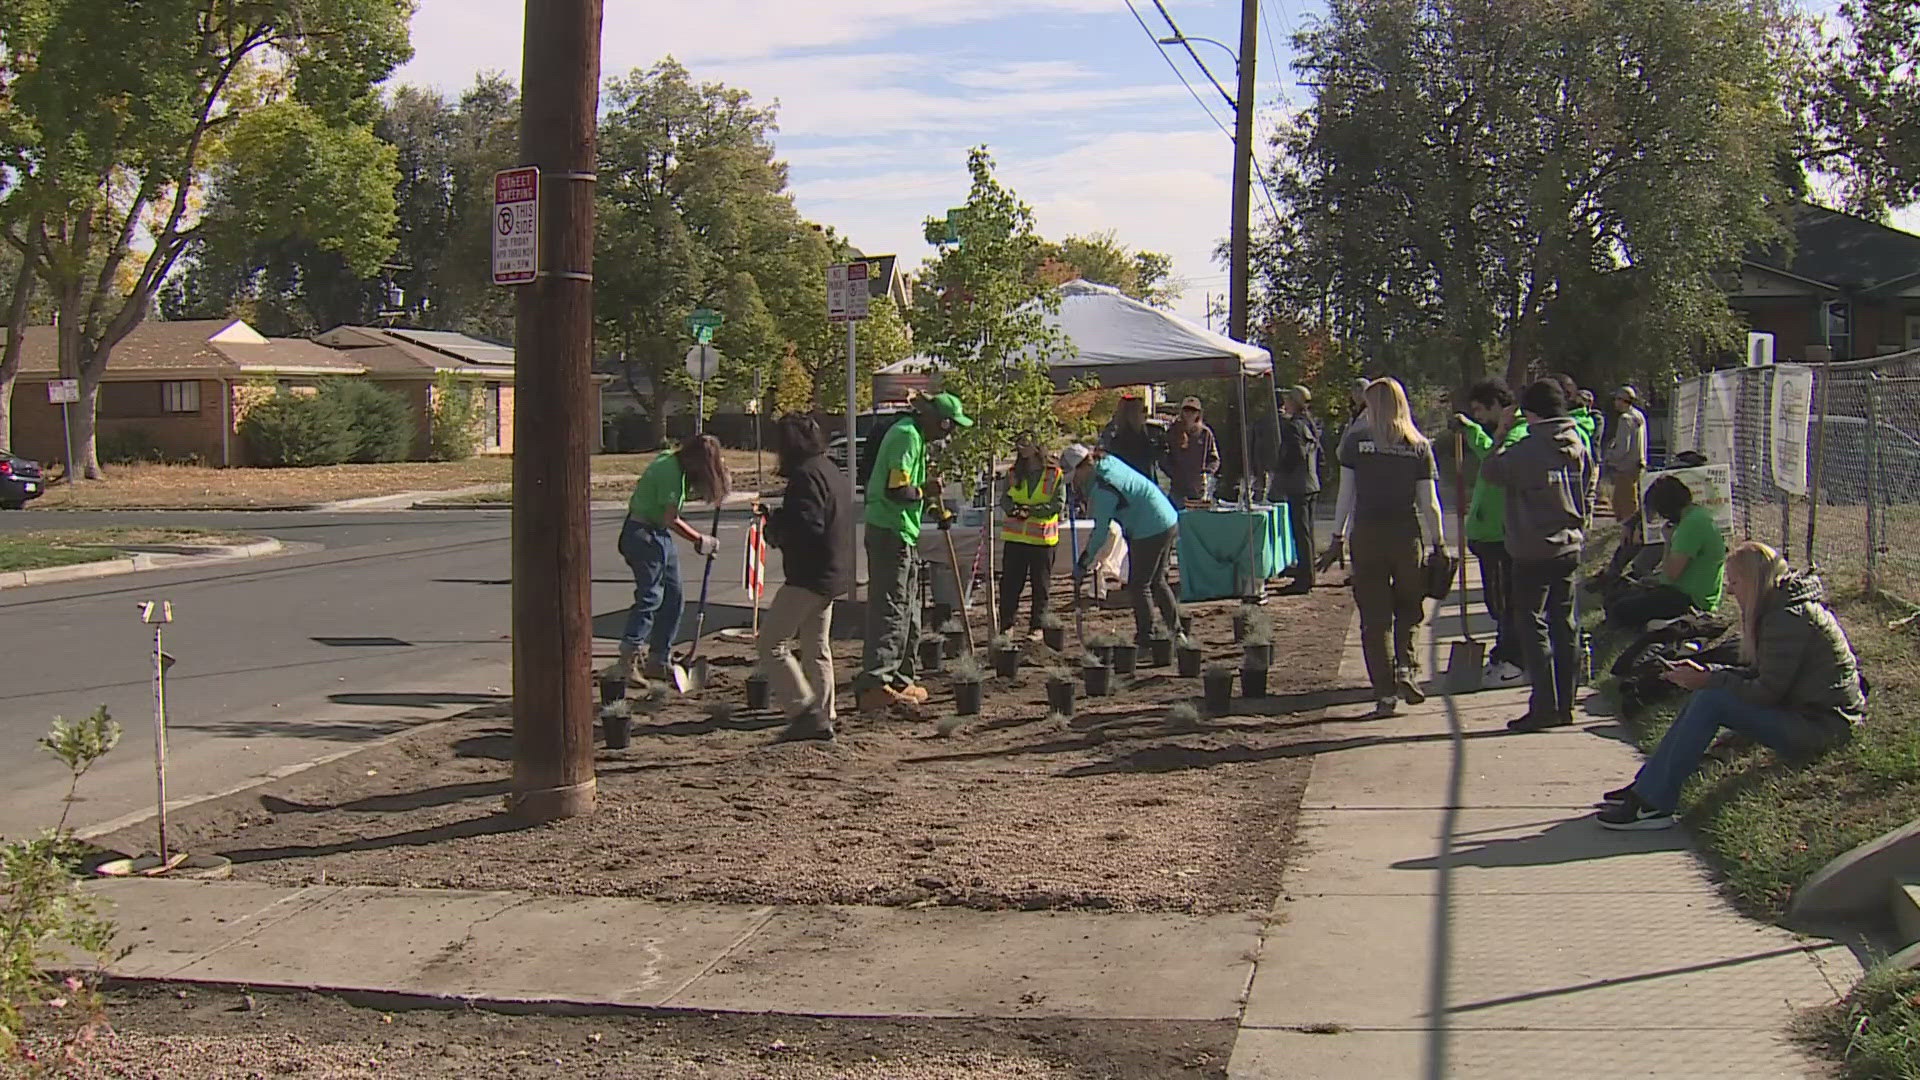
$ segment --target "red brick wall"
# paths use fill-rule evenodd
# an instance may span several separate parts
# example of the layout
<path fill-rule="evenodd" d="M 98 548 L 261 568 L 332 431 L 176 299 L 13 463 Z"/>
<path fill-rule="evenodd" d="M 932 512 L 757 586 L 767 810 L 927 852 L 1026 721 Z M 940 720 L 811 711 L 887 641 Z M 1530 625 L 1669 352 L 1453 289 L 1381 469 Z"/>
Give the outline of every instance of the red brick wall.
<path fill-rule="evenodd" d="M 126 418 L 101 417 L 96 424 L 101 440 L 118 433 L 137 432 L 144 434 L 169 458 L 196 458 L 205 465 L 222 465 L 224 410 L 221 397 L 222 383 L 217 380 L 200 380 L 200 409 L 198 413 Z M 13 452 L 45 463 L 64 462 L 67 457 L 61 407 L 47 402 L 46 380 L 23 377 L 16 383 L 13 399 Z M 244 464 L 244 449 L 237 436 L 232 441 L 233 464 Z M 117 385 L 128 385 L 127 381 L 116 381 Z"/>
<path fill-rule="evenodd" d="M 1821 340 L 1814 337 L 1817 327 L 1817 302 L 1809 298 L 1783 298 L 1775 299 L 1735 301 L 1736 310 L 1745 316 L 1751 331 L 1775 334 L 1775 358 L 1777 362 L 1798 363 L 1806 361 L 1806 347 Z"/>

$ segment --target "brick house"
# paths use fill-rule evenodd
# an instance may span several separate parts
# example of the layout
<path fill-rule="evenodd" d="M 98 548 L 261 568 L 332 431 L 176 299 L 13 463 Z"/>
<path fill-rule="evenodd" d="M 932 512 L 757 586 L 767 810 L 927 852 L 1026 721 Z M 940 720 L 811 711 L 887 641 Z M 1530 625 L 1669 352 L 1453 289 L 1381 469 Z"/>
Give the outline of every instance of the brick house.
<path fill-rule="evenodd" d="M 1782 362 L 1803 362 L 1808 344 L 1831 344 L 1835 360 L 1861 359 L 1920 348 L 1920 237 L 1870 220 L 1804 203 L 1794 211 L 1792 251 L 1753 252 L 1742 264 L 1739 282 L 1730 295 L 1730 305 L 1746 317 L 1752 330 L 1775 335 L 1775 358 Z"/>
<path fill-rule="evenodd" d="M 314 387 L 323 378 L 364 375 L 365 369 L 350 356 L 303 339 L 267 339 L 239 320 L 149 321 L 140 324 L 116 347 L 99 391 L 96 433 L 100 446 L 119 441 L 147 446 L 170 458 L 221 466 L 247 465 L 247 447 L 237 436 L 237 404 L 245 386 L 268 380 L 284 387 Z M 59 377 L 57 328 L 37 325 L 24 333 L 21 371 L 13 390 L 12 451 L 43 462 L 63 462 L 68 458 L 61 407 L 48 402 L 47 382 Z"/>
<path fill-rule="evenodd" d="M 367 378 L 404 397 L 421 424 L 415 452 L 424 455 L 430 434 L 434 385 L 445 374 L 473 387 L 480 394 L 482 409 L 481 453 L 511 454 L 514 442 L 514 348 L 451 332 L 353 326 L 341 326 L 320 335 L 316 341 L 363 367 Z"/>

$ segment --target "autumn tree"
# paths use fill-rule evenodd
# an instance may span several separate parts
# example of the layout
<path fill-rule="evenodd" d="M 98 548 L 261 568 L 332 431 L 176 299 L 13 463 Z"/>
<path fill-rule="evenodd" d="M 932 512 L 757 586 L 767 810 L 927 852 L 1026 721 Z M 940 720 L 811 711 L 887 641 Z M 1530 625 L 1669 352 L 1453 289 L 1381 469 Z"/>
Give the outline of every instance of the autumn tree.
<path fill-rule="evenodd" d="M 1808 161 L 1839 180 L 1840 195 L 1851 208 L 1873 216 L 1920 201 L 1920 0 L 1844 0 L 1837 11 L 1838 32 L 1825 37 L 1810 94 L 1810 143 Z"/>
<path fill-rule="evenodd" d="M 58 315 L 60 369 L 80 382 L 82 401 L 74 427 L 84 476 L 100 476 L 94 436 L 98 389 L 117 346 L 147 315 L 184 253 L 204 237 L 231 226 L 303 236 L 370 273 L 392 250 L 394 170 L 392 156 L 366 129 L 376 102 L 375 87 L 409 56 L 410 0 L 158 0 L 103 4 L 78 0 L 10 0 L 0 30 L 6 36 L 5 117 L 0 119 L 1 239 L 27 258 Z M 225 198 L 231 217 L 201 214 L 209 190 Z"/>
<path fill-rule="evenodd" d="M 1295 39 L 1313 103 L 1282 136 L 1272 175 L 1282 199 L 1282 220 L 1263 237 L 1259 271 L 1270 304 L 1335 331 L 1377 367 L 1416 379 L 1465 381 L 1500 366 L 1516 381 L 1542 359 L 1599 381 L 1667 367 L 1694 348 L 1729 344 L 1740 330 L 1716 278 L 1754 244 L 1776 239 L 1790 191 L 1780 166 L 1790 155 L 1795 132 L 1781 101 L 1793 74 L 1790 25 L 1768 0 L 1628 0 L 1568 5 L 1542 0 L 1332 0 L 1327 18 Z"/>
<path fill-rule="evenodd" d="M 1055 285 L 1078 278 L 1116 288 L 1126 295 L 1158 307 L 1168 307 L 1178 300 L 1185 285 L 1173 276 L 1172 257 L 1163 253 L 1135 250 L 1120 242 L 1114 229 L 1083 236 L 1070 236 L 1058 243 L 1046 242 L 1041 245 L 1035 273 L 1040 280 Z"/>

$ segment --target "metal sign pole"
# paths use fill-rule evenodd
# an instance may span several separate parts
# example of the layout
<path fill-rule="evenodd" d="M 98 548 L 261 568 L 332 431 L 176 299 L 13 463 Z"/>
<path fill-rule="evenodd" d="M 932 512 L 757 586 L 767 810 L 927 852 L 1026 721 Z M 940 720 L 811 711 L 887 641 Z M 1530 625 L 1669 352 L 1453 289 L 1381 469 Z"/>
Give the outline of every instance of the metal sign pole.
<path fill-rule="evenodd" d="M 846 396 L 845 419 L 846 454 L 849 492 L 858 485 L 859 463 L 857 437 L 857 323 L 850 318 L 846 322 L 847 339 Z M 857 572 L 860 548 L 860 523 L 862 515 L 849 513 L 848 526 L 852 539 L 850 548 L 856 565 L 856 572 L 849 600 L 857 600 L 859 593 L 859 576 Z"/>
<path fill-rule="evenodd" d="M 64 442 L 66 457 L 66 481 L 70 485 L 76 480 L 75 463 L 76 456 L 74 452 L 70 418 L 70 404 L 63 399 L 61 407 L 63 416 Z"/>

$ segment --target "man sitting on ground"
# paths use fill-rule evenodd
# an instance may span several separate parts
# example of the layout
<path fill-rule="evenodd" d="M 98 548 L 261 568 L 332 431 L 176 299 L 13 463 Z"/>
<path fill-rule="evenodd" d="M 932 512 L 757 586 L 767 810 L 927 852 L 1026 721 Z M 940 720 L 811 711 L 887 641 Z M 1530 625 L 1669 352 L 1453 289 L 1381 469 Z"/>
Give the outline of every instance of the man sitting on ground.
<path fill-rule="evenodd" d="M 1725 585 L 1726 541 L 1708 508 L 1694 503 L 1691 491 L 1677 476 L 1661 476 L 1646 491 L 1646 511 L 1673 524 L 1659 569 L 1651 579 L 1635 582 L 1605 605 L 1608 619 L 1619 626 L 1641 629 L 1650 621 L 1677 618 L 1695 611 L 1712 612 L 1721 604 Z"/>

